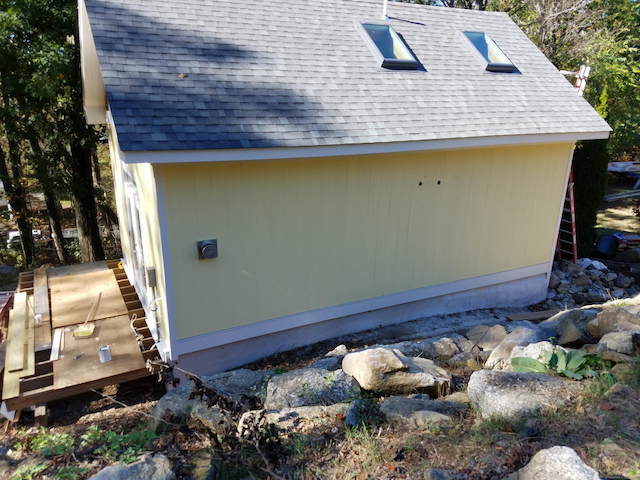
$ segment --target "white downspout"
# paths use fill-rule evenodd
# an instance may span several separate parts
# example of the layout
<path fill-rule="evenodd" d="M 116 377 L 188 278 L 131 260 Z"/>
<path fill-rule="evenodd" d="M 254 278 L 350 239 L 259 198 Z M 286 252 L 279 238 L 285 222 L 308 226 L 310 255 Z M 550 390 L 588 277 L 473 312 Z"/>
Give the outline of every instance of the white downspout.
<path fill-rule="evenodd" d="M 387 14 L 387 6 L 388 0 L 383 0 L 383 10 L 382 19 L 387 21 L 389 20 Z"/>

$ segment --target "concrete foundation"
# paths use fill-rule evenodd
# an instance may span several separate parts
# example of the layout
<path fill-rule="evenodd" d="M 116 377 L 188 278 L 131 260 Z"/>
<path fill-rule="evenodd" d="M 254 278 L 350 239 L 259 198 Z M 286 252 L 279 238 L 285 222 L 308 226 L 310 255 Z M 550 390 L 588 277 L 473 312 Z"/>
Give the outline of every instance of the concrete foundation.
<path fill-rule="evenodd" d="M 548 280 L 546 273 L 530 277 L 435 297 L 316 323 L 256 337 L 191 353 L 181 354 L 176 363 L 181 369 L 201 375 L 208 375 L 232 369 L 276 353 L 316 343 L 328 339 L 432 316 L 456 313 L 480 309 L 506 307 L 521 307 L 541 302 L 546 298 Z M 433 318 L 433 336 L 446 333 L 448 326 L 442 324 L 442 318 Z"/>

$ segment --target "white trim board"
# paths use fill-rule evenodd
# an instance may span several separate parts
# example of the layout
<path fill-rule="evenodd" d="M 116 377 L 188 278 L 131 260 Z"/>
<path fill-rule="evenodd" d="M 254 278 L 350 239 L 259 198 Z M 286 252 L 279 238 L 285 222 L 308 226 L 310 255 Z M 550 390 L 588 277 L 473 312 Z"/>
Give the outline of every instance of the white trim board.
<path fill-rule="evenodd" d="M 324 321 L 384 308 L 498 284 L 531 277 L 547 273 L 549 263 L 545 262 L 540 264 L 492 274 L 396 293 L 319 309 L 263 321 L 208 334 L 176 341 L 172 349 L 174 360 L 180 355 L 190 353 L 247 339 Z"/>
<path fill-rule="evenodd" d="M 399 142 L 347 145 L 304 147 L 246 148 L 238 149 L 143 151 L 129 151 L 123 152 L 125 163 L 150 163 L 154 164 L 175 163 L 191 163 L 237 161 L 248 161 L 298 159 L 343 156 L 442 150 L 462 149 L 499 146 L 573 142 L 581 140 L 608 139 L 609 131 L 598 132 L 553 134 L 494 136 L 408 142 Z"/>

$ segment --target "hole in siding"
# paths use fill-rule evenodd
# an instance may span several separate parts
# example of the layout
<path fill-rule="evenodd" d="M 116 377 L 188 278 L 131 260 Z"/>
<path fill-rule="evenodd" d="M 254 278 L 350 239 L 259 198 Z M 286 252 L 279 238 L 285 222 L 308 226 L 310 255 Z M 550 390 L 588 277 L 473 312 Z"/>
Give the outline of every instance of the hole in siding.
<path fill-rule="evenodd" d="M 438 181 L 437 184 L 440 185 L 441 183 L 441 181 Z"/>
<path fill-rule="evenodd" d="M 422 186 L 422 182 L 419 182 L 419 186 Z"/>

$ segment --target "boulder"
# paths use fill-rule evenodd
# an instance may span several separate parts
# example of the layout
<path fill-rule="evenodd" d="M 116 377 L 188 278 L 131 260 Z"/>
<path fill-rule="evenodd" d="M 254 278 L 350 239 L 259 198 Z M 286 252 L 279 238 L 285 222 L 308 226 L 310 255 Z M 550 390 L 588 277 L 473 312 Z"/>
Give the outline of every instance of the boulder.
<path fill-rule="evenodd" d="M 361 422 L 361 413 L 364 406 L 364 402 L 362 399 L 358 399 L 351 403 L 345 414 L 345 424 L 346 426 L 354 428 L 359 426 Z"/>
<path fill-rule="evenodd" d="M 340 415 L 347 415 L 351 406 L 349 403 L 338 403 L 331 405 L 307 406 L 280 409 L 280 410 L 267 411 L 265 414 L 266 423 L 272 423 L 277 425 L 281 428 L 289 428 L 295 426 L 300 420 L 307 419 L 334 418 Z M 244 415 L 252 414 L 252 412 L 246 412 Z M 242 425 L 243 421 L 241 418 L 240 422 Z"/>
<path fill-rule="evenodd" d="M 135 462 L 128 465 L 117 464 L 105 468 L 92 477 L 91 480 L 174 480 L 176 477 L 170 462 L 166 456 L 159 454 L 154 455 L 144 455 Z"/>
<path fill-rule="evenodd" d="M 519 327 L 507 335 L 493 351 L 485 363 L 485 368 L 491 368 L 500 369 L 510 364 L 510 356 L 511 352 L 515 346 L 522 346 L 537 342 L 538 339 L 536 331 L 525 327 Z"/>
<path fill-rule="evenodd" d="M 205 384 L 238 401 L 242 401 L 242 396 L 256 396 L 264 400 L 266 393 L 266 384 L 269 378 L 273 375 L 273 371 L 252 371 L 245 368 L 208 376 L 201 377 Z M 188 416 L 195 401 L 188 398 L 193 386 L 191 380 L 183 383 L 163 396 L 154 407 L 151 413 L 153 417 L 149 418 L 149 428 L 155 431 L 161 422 L 154 417 L 167 420 L 171 418 L 184 419 Z"/>
<path fill-rule="evenodd" d="M 640 330 L 640 320 L 637 315 L 630 313 L 626 309 L 619 307 L 610 307 L 602 310 L 597 316 L 597 318 L 589 322 L 587 326 L 590 333 L 594 338 L 599 339 L 606 334 L 618 330 Z"/>
<path fill-rule="evenodd" d="M 580 384 L 571 380 L 545 374 L 531 373 L 521 373 L 484 370 L 472 373 L 468 386 L 467 392 L 472 406 L 484 418 L 494 417 L 516 421 L 535 412 L 563 404 L 569 394 L 580 388 Z"/>
<path fill-rule="evenodd" d="M 615 256 L 614 261 L 618 262 L 629 263 L 640 263 L 640 249 L 628 249 Z"/>
<path fill-rule="evenodd" d="M 342 370 L 331 371 L 312 368 L 296 370 L 272 377 L 267 386 L 267 395 L 264 407 L 268 410 L 305 406 L 322 405 L 328 405 L 339 403 L 359 397 L 360 393 L 358 385 L 354 378 L 348 375 Z"/>
<path fill-rule="evenodd" d="M 455 334 L 453 335 L 426 340 L 417 344 L 416 347 L 423 352 L 426 357 L 431 358 L 450 358 L 462 352 L 469 351 L 473 348 L 474 343 L 460 335 Z"/>
<path fill-rule="evenodd" d="M 397 396 L 392 396 L 385 399 L 381 405 L 380 410 L 389 420 L 396 421 L 407 421 L 418 425 L 423 426 L 433 423 L 448 422 L 452 420 L 448 415 L 464 411 L 469 407 L 465 404 L 438 400 L 435 401 L 428 398 L 416 398 Z"/>
<path fill-rule="evenodd" d="M 634 334 L 640 341 L 640 328 L 639 331 L 631 331 L 611 332 L 606 334 L 601 338 L 599 343 L 605 345 L 610 350 L 623 354 L 630 355 L 634 353 Z"/>
<path fill-rule="evenodd" d="M 466 336 L 473 344 L 484 350 L 490 350 L 494 348 L 507 336 L 507 332 L 504 326 L 500 325 L 487 326 L 483 325 L 479 325 L 468 332 Z"/>
<path fill-rule="evenodd" d="M 448 392 L 450 385 L 450 375 L 431 360 L 420 358 L 405 357 L 400 351 L 383 348 L 372 348 L 358 352 L 354 352 L 345 356 L 342 363 L 343 370 L 348 374 L 354 377 L 362 388 L 366 390 L 374 390 L 383 393 L 410 393 L 423 391 L 436 396 Z"/>
<path fill-rule="evenodd" d="M 619 363 L 610 368 L 610 373 L 621 383 L 625 384 L 629 384 L 633 382 L 637 378 L 634 367 L 628 363 Z"/>
<path fill-rule="evenodd" d="M 444 397 L 444 400 L 460 403 L 464 403 L 468 404 L 469 402 L 469 398 L 467 392 L 463 391 L 459 391 L 449 394 L 448 396 Z"/>
<path fill-rule="evenodd" d="M 224 434 L 235 428 L 232 416 L 231 416 L 230 412 L 224 411 L 216 406 L 210 407 L 205 403 L 201 401 L 196 401 L 192 407 L 190 415 L 190 426 L 199 423 L 207 427 L 212 432 L 216 434 Z"/>
<path fill-rule="evenodd" d="M 334 371 L 340 368 L 341 362 L 339 357 L 335 356 L 331 356 L 324 358 L 320 359 L 308 366 L 308 368 L 324 369 L 325 370 Z"/>
<path fill-rule="evenodd" d="M 348 352 L 348 350 L 346 346 L 342 344 L 336 347 L 331 351 L 326 354 L 325 357 L 341 357 L 345 356 Z"/>
<path fill-rule="evenodd" d="M 476 352 L 462 352 L 458 354 L 446 361 L 446 364 L 453 367 L 466 367 L 471 368 L 475 370 L 478 369 L 478 362 L 480 359 L 480 352 L 479 350 Z"/>
<path fill-rule="evenodd" d="M 556 347 L 555 348 L 549 341 L 545 341 L 532 344 L 525 346 L 518 346 L 514 347 L 512 351 L 510 356 L 510 360 L 514 358 L 526 357 L 541 361 L 543 357 L 544 352 L 548 352 L 553 353 Z M 561 347 L 557 347 L 565 351 L 565 349 Z"/>
<path fill-rule="evenodd" d="M 588 343 L 592 343 L 593 339 L 588 330 L 587 324 L 596 316 L 596 312 L 592 310 L 586 310 L 576 309 L 574 310 L 569 310 L 565 312 L 561 312 L 552 318 L 562 315 L 559 320 L 556 330 L 559 336 L 558 340 L 558 344 L 563 345 L 572 345 L 579 346 Z"/>
<path fill-rule="evenodd" d="M 539 451 L 530 461 L 529 464 L 520 470 L 517 475 L 517 480 L 599 480 L 600 478 L 597 472 L 583 462 L 574 450 L 568 447 L 560 446 L 556 446 L 551 448 Z"/>

